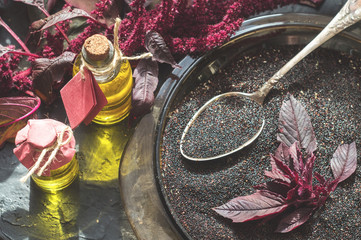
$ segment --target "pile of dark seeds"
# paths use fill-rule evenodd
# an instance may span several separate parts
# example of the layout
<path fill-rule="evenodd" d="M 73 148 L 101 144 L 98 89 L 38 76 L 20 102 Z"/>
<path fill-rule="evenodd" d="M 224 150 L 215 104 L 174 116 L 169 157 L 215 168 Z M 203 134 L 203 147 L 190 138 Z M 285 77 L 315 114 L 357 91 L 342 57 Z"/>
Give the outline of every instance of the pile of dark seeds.
<path fill-rule="evenodd" d="M 195 112 L 208 100 L 221 92 L 234 91 L 253 92 L 299 51 L 299 47 L 278 47 L 260 49 L 236 60 L 208 81 L 199 85 L 175 106 L 174 110 L 170 115 L 164 131 L 161 149 L 161 179 L 163 183 L 163 191 L 168 201 L 171 213 L 187 234 L 194 239 L 342 239 L 361 239 L 361 179 L 360 162 L 361 148 L 360 144 L 361 106 L 361 60 L 360 56 L 350 57 L 331 50 L 319 49 L 310 55 L 287 74 L 270 93 L 265 102 L 264 111 L 267 125 L 258 140 L 242 151 L 212 162 L 192 162 L 182 157 L 179 150 L 179 143 L 183 129 Z M 216 214 L 212 209 L 236 197 L 253 193 L 252 186 L 263 183 L 268 180 L 263 175 L 264 170 L 270 170 L 269 153 L 273 153 L 279 144 L 276 139 L 279 110 L 288 93 L 293 94 L 305 107 L 309 114 L 316 134 L 318 145 L 314 170 L 328 178 L 332 178 L 329 162 L 338 145 L 356 141 L 358 152 L 358 166 L 355 174 L 339 185 L 326 202 L 325 206 L 320 209 L 302 226 L 287 234 L 273 234 L 277 220 L 264 224 L 260 221 L 244 223 L 234 223 Z"/>
<path fill-rule="evenodd" d="M 231 95 L 217 100 L 206 107 L 206 108 L 196 119 L 185 136 L 183 145 L 184 153 L 188 156 L 199 158 L 213 157 L 227 153 L 238 148 L 244 144 L 254 136 L 262 126 L 263 114 L 263 108 L 253 100 L 240 96 L 235 96 Z"/>

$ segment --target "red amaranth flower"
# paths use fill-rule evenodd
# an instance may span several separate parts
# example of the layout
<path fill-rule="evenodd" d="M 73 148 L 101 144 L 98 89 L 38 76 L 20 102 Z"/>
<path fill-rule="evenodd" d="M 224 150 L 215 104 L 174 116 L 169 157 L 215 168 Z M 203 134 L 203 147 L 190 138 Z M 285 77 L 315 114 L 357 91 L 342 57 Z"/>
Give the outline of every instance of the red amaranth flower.
<path fill-rule="evenodd" d="M 143 45 L 132 44 L 142 42 L 142 38 L 147 31 L 152 30 L 161 34 L 164 38 L 172 53 L 181 56 L 191 53 L 202 53 L 222 44 L 229 39 L 232 34 L 239 28 L 244 19 L 259 12 L 276 8 L 278 6 L 299 2 L 298 0 L 237 0 L 239 1 L 227 0 L 223 1 L 211 0 L 206 1 L 200 0 L 194 0 L 192 6 L 187 6 L 188 1 L 184 0 L 177 1 L 171 0 L 163 0 L 153 9 L 147 11 L 144 7 L 144 0 L 135 0 L 130 4 L 131 10 L 121 24 L 119 32 L 120 36 L 120 42 L 123 51 L 129 54 L 135 54 L 145 51 Z M 138 35 L 134 35 L 134 28 L 143 25 L 143 32 Z M 140 23 L 140 18 L 143 24 Z M 137 32 L 141 31 L 138 28 Z"/>
<path fill-rule="evenodd" d="M 89 26 L 86 27 L 82 33 L 78 35 L 78 37 L 71 41 L 69 45 L 66 50 L 66 51 L 70 51 L 75 53 L 79 53 L 81 50 L 82 46 L 87 38 L 102 31 L 102 27 L 99 25 L 95 23 L 90 20 L 88 20 Z"/>
<path fill-rule="evenodd" d="M 144 44 L 144 37 L 147 31 L 156 31 L 163 37 L 172 54 L 179 58 L 187 54 L 200 54 L 224 43 L 240 26 L 244 19 L 261 11 L 270 10 L 283 5 L 294 3 L 304 2 L 305 0 L 211 0 L 194 0 L 191 5 L 189 0 L 162 0 L 152 10 L 144 7 L 145 0 L 134 0 L 129 4 L 130 10 L 125 16 L 121 23 L 119 31 L 119 43 L 122 50 L 127 56 L 138 54 L 146 51 Z M 59 21 L 52 31 L 45 30 L 43 34 L 46 41 L 39 53 L 40 57 L 54 58 L 60 55 L 65 51 L 71 51 L 78 54 L 86 38 L 97 33 L 103 33 L 111 40 L 113 29 L 98 21 L 109 20 L 107 15 L 114 5 L 112 0 L 99 0 L 91 14 L 97 20 L 87 20 L 88 26 L 84 28 L 83 32 L 71 41 L 66 39 L 69 44 L 64 50 L 64 43 L 69 26 L 69 21 Z M 16 77 L 18 83 L 15 87 L 11 79 L 19 74 L 16 70 L 19 62 L 19 56 L 15 54 L 0 57 L 0 79 L 1 93 L 13 88 L 22 89 L 27 89 L 30 82 L 26 77 Z M 33 62 L 37 55 L 31 53 L 24 44 L 20 43 L 28 56 L 35 55 L 27 59 Z M 2 21 L 1 25 L 9 30 L 8 26 Z M 321 0 L 311 0 L 319 4 Z M 70 6 L 65 3 L 65 7 Z M 45 10 L 43 12 L 48 16 Z"/>
<path fill-rule="evenodd" d="M 14 72 L 17 68 L 19 64 L 20 58 L 18 55 L 7 54 L 3 54 L 5 55 L 0 56 L 0 96 L 6 96 L 9 92 L 9 91 L 15 87 L 12 77 L 13 77 Z M 7 46 L 10 48 L 15 50 L 14 46 Z"/>
<path fill-rule="evenodd" d="M 26 93 L 30 90 L 32 89 L 32 80 L 30 79 L 31 73 L 32 68 L 29 68 L 23 71 L 16 72 L 13 77 L 13 80 L 15 88 L 20 91 Z"/>
<path fill-rule="evenodd" d="M 111 0 L 100 0 L 95 4 L 96 8 L 96 9 L 91 12 L 95 17 L 97 19 L 101 19 L 105 18 L 104 14 L 108 9 L 111 6 L 112 2 Z"/>
<path fill-rule="evenodd" d="M 67 32 L 69 28 L 69 22 L 71 21 L 61 21 L 63 22 L 58 22 L 57 26 L 59 27 L 55 28 L 54 29 L 54 33 L 53 33 L 49 30 L 45 30 L 42 36 L 46 39 L 46 43 L 43 48 L 41 54 L 44 57 L 49 58 L 53 58 L 57 56 L 61 55 L 64 49 L 64 38 L 62 32 Z"/>

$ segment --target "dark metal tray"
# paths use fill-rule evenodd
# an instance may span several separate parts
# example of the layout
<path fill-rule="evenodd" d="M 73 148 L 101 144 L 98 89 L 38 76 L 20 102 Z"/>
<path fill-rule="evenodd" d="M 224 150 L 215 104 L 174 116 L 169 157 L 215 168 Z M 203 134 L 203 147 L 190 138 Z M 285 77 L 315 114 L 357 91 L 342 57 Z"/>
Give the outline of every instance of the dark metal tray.
<path fill-rule="evenodd" d="M 173 71 L 174 78 L 167 80 L 160 91 L 152 114 L 146 116 L 139 125 L 125 152 L 120 173 L 121 189 L 126 210 L 132 224 L 140 236 L 143 232 L 158 234 L 159 239 L 191 238 L 180 222 L 167 196 L 161 174 L 161 157 L 160 148 L 162 144 L 162 136 L 169 113 L 173 110 L 176 103 L 180 101 L 199 82 L 205 81 L 219 70 L 228 64 L 237 56 L 260 46 L 266 45 L 277 46 L 306 45 L 331 19 L 324 16 L 308 14 L 276 14 L 252 19 L 245 22 L 241 28 L 229 42 L 197 59 L 187 57 L 181 63 L 183 69 Z M 349 54 L 361 54 L 361 41 L 360 26 L 356 25 L 324 44 L 322 48 L 332 49 Z"/>

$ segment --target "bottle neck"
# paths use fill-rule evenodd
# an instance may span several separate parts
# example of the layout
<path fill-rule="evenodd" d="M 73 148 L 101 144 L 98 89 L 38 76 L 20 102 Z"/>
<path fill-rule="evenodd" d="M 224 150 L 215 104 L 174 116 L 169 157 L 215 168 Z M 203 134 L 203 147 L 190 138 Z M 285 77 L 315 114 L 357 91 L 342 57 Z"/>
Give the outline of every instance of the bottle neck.
<path fill-rule="evenodd" d="M 87 52 L 83 46 L 81 54 L 83 63 L 81 64 L 89 67 L 89 68 L 92 72 L 96 81 L 99 83 L 105 83 L 110 81 L 118 74 L 120 67 L 120 62 L 115 62 L 115 58 L 117 53 L 114 51 L 114 47 L 109 40 L 109 46 L 110 48 L 108 56 L 103 60 L 95 61 L 93 60 L 88 57 Z"/>

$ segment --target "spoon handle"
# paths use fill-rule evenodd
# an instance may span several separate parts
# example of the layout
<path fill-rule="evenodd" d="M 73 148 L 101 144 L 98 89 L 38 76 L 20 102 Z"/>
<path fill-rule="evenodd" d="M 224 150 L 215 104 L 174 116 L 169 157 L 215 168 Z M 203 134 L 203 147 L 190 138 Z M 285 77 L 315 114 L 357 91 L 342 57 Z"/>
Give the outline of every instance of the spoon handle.
<path fill-rule="evenodd" d="M 266 82 L 262 87 L 252 94 L 252 98 L 260 104 L 262 104 L 265 98 L 274 85 L 293 67 L 306 56 L 325 42 L 343 30 L 357 22 L 361 20 L 361 0 L 348 0 L 343 7 L 324 29 L 307 45 L 295 56 L 287 63 Z"/>

